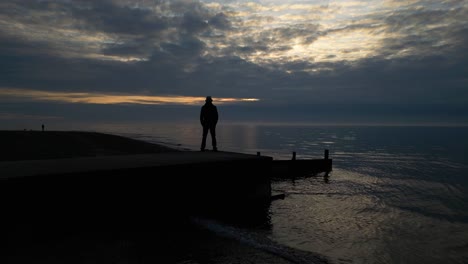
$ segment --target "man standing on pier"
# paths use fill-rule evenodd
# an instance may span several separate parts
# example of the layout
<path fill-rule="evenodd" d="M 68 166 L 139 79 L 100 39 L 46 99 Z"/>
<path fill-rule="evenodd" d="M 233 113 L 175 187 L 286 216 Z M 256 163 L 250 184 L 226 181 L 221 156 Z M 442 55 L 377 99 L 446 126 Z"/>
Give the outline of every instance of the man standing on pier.
<path fill-rule="evenodd" d="M 218 113 L 217 108 L 212 102 L 211 96 L 207 96 L 204 104 L 201 109 L 200 116 L 200 121 L 203 128 L 203 134 L 201 146 L 201 151 L 205 151 L 206 143 L 206 139 L 209 130 L 212 142 L 213 151 L 217 151 L 216 130 L 216 125 L 218 121 Z"/>

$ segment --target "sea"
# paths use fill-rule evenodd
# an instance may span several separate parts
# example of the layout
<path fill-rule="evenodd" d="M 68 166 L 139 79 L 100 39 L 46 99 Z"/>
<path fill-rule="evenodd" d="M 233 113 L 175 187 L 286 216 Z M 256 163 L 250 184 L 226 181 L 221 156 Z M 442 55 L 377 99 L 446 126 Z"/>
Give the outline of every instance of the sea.
<path fill-rule="evenodd" d="M 217 128 L 218 147 L 220 151 L 230 151 L 270 156 L 276 159 L 291 159 L 294 151 L 297 159 L 311 159 L 322 158 L 325 150 L 329 150 L 330 157 L 333 161 L 333 171 L 327 175 L 320 174 L 272 181 L 273 194 L 285 194 L 284 199 L 273 200 L 268 209 L 269 228 L 246 227 L 217 222 L 211 219 L 195 219 L 195 221 L 217 235 L 224 236 L 296 263 L 312 263 L 315 256 L 323 256 L 329 263 L 468 263 L 468 127 L 459 126 L 351 125 L 220 123 Z M 134 123 L 130 124 L 95 124 L 85 129 L 116 134 L 186 150 L 199 151 L 202 130 L 199 124 L 195 123 Z M 207 147 L 211 147 L 209 135 Z"/>

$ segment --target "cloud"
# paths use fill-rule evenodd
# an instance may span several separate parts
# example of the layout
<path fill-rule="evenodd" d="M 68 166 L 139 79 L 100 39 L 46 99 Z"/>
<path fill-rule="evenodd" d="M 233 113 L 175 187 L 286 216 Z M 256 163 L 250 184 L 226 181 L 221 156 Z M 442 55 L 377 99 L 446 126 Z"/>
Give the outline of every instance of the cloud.
<path fill-rule="evenodd" d="M 179 0 L 127 1 L 123 0 L 85 1 L 30 1 L 10 0 L 0 2 L 0 87 L 15 89 L 26 94 L 30 91 L 71 94 L 84 93 L 91 98 L 99 94 L 99 100 L 117 100 L 116 94 L 124 95 L 126 102 L 146 103 L 147 99 L 135 98 L 144 95 L 154 99 L 174 96 L 200 98 L 209 95 L 221 98 L 258 98 L 257 106 L 272 106 L 351 103 L 356 104 L 468 104 L 468 67 L 467 63 L 468 45 L 468 7 L 464 1 L 386 1 L 382 3 L 363 1 L 348 1 L 344 3 L 321 1 L 199 1 Z"/>
<path fill-rule="evenodd" d="M 466 23 L 463 22 L 468 15 L 468 8 L 463 8 L 447 10 L 432 10 L 423 8 L 415 10 L 407 10 L 388 16 L 385 20 L 386 30 L 389 36 L 385 41 L 387 43 L 386 48 L 386 52 L 396 54 L 396 56 L 415 56 L 424 57 L 438 54 L 451 55 L 463 46 L 459 45 L 466 42 L 467 39 L 460 34 L 467 30 Z"/>
<path fill-rule="evenodd" d="M 123 54 L 139 55 L 141 59 L 148 58 L 152 53 L 163 45 L 177 44 L 212 28 L 227 28 L 230 24 L 221 13 L 212 13 L 202 5 L 194 1 L 154 1 L 152 5 L 143 5 L 146 1 L 142 1 L 142 5 L 125 5 L 120 1 L 103 0 L 105 1 L 11 1 L 0 3 L 0 23 L 3 27 L 2 34 L 9 38 L 13 36 L 26 42 L 41 44 L 50 48 L 46 52 L 50 55 L 65 57 L 71 57 L 113 60 L 109 54 L 116 56 Z"/>

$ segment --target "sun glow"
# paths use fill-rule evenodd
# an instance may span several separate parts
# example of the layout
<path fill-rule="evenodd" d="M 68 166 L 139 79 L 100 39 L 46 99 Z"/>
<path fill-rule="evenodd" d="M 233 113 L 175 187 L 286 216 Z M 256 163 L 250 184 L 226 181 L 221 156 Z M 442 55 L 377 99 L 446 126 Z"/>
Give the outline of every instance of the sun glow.
<path fill-rule="evenodd" d="M 360 29 L 362 30 L 357 30 L 335 33 L 330 34 L 319 38 L 308 47 L 309 53 L 311 55 L 318 61 L 353 61 L 371 57 L 375 55 L 378 49 L 382 44 L 383 36 L 376 35 L 370 30 Z"/>
<path fill-rule="evenodd" d="M 37 101 L 46 101 L 72 103 L 93 104 L 132 104 L 155 105 L 199 105 L 205 102 L 205 97 L 198 96 L 168 96 L 140 95 L 116 94 L 95 93 L 87 92 L 65 92 L 43 91 L 24 89 L 0 88 L 0 95 L 4 101 L 10 98 Z M 219 104 L 246 102 L 255 102 L 261 100 L 256 98 L 224 98 L 215 98 L 215 102 Z"/>
<path fill-rule="evenodd" d="M 248 61 L 258 64 L 267 65 L 279 63 L 298 62 L 352 62 L 376 56 L 384 45 L 384 40 L 389 37 L 384 24 L 373 16 L 376 14 L 385 13 L 385 8 L 379 3 L 367 4 L 357 1 L 334 3 L 323 2 L 297 3 L 292 1 L 288 4 L 281 4 L 241 3 L 243 2 L 229 4 L 231 9 L 236 11 L 229 14 L 236 18 L 235 28 L 240 29 L 228 32 L 224 35 L 227 41 L 222 43 L 223 45 L 236 44 L 243 47 L 253 47 L 246 52 L 239 52 L 235 54 Z M 226 51 L 216 40 L 207 40 L 209 47 L 218 47 L 214 51 L 224 55 Z"/>

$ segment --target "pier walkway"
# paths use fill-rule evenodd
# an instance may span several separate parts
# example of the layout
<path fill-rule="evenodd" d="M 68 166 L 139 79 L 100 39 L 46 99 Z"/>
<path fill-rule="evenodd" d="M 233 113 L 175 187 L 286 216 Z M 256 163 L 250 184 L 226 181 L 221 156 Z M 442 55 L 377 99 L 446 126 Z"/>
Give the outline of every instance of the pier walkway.
<path fill-rule="evenodd" d="M 250 166 L 259 161 L 272 161 L 271 157 L 220 151 L 216 152 L 210 151 L 201 152 L 195 151 L 179 151 L 177 152 L 170 152 L 145 154 L 117 155 L 90 157 L 62 158 L 56 159 L 9 161 L 0 162 L 0 179 L 10 179 L 19 177 L 61 175 L 91 173 L 108 172 L 135 169 L 161 169 L 165 167 L 177 166 L 181 167 L 186 166 L 190 166 L 205 167 L 206 170 L 213 168 L 219 163 L 233 163 L 240 164 L 246 162 L 252 163 Z M 222 171 L 219 172 L 222 177 Z"/>

